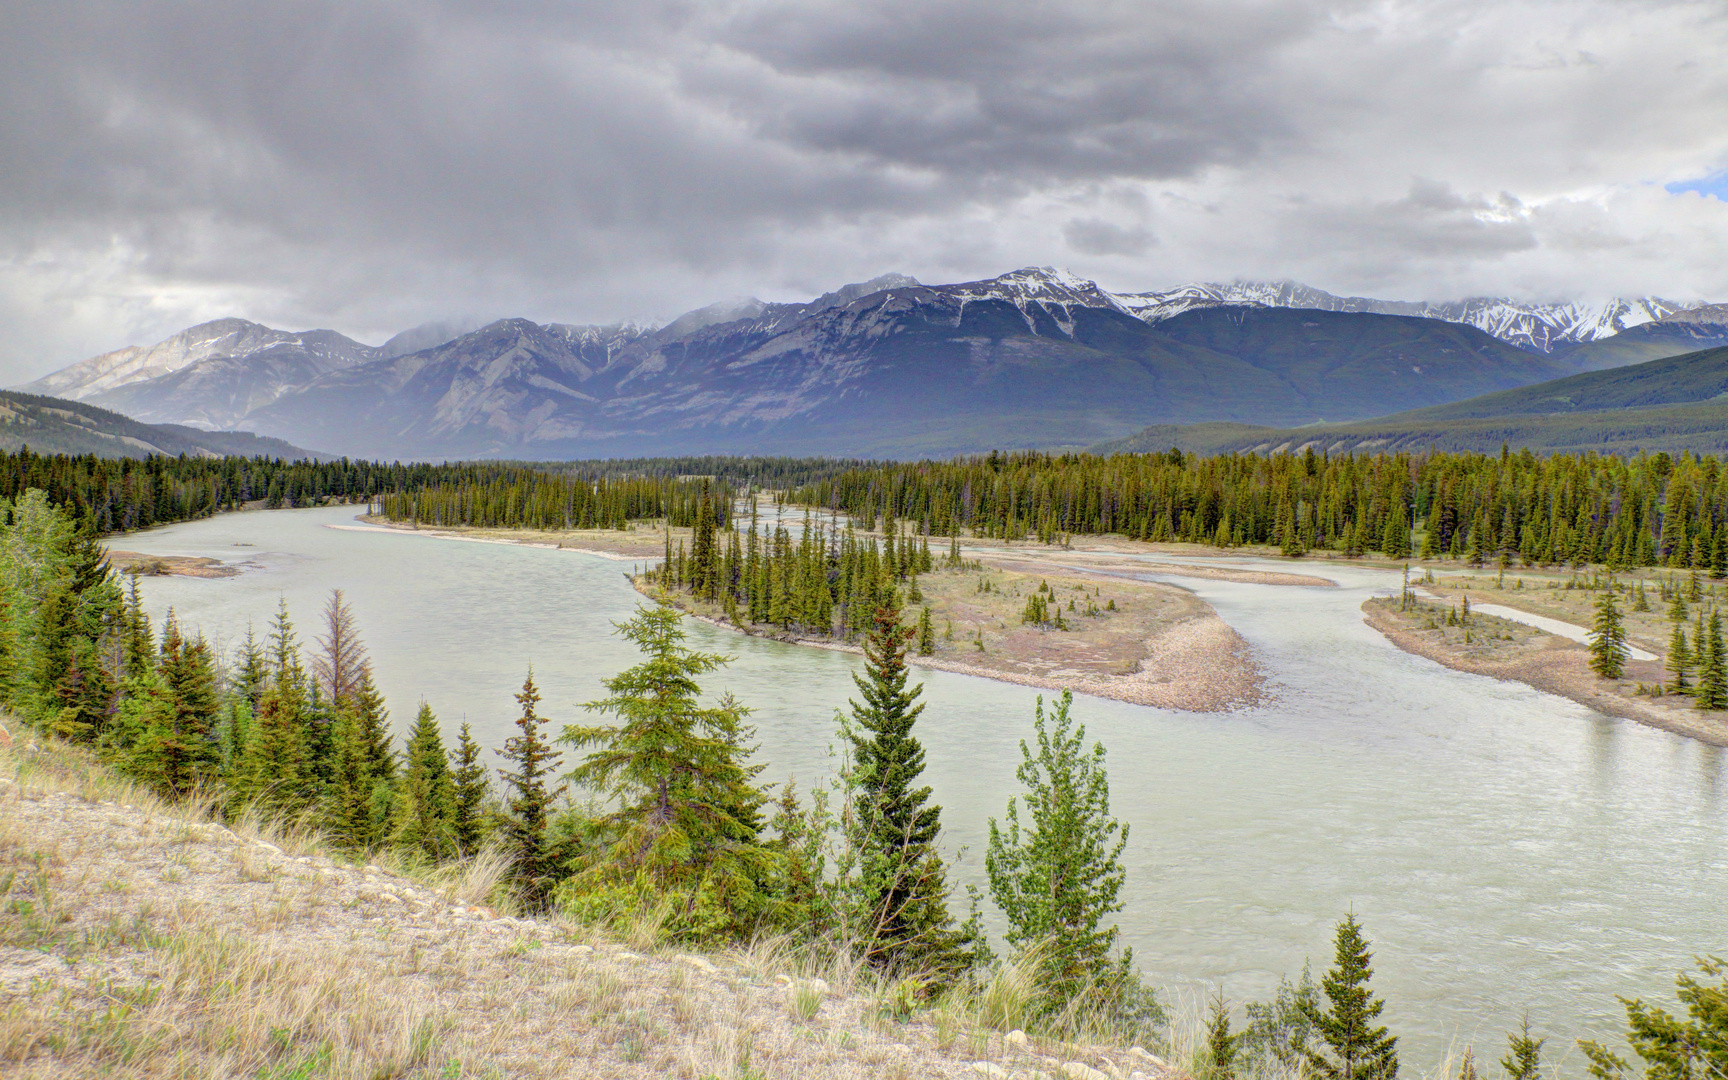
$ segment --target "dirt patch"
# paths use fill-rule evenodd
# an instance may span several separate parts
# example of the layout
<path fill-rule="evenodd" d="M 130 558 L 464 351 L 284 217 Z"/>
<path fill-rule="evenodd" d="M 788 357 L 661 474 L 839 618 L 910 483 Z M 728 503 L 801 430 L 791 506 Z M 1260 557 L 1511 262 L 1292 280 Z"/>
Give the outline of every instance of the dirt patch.
<path fill-rule="evenodd" d="M 1180 587 L 1121 578 L 1100 579 L 1064 573 L 1058 565 L 1010 567 L 992 562 L 980 570 L 940 570 L 917 578 L 921 599 L 907 605 L 907 621 L 917 620 L 920 607 L 929 606 L 936 638 L 933 656 L 908 655 L 909 664 L 1049 689 L 1062 689 L 1156 707 L 1209 712 L 1256 705 L 1265 700 L 1265 679 L 1244 641 L 1200 599 Z M 859 648 L 827 637 L 791 633 L 770 625 L 734 625 L 718 607 L 678 596 L 677 605 L 714 625 L 789 643 L 854 652 Z M 1028 597 L 1041 595 L 1051 616 L 1061 613 L 1061 624 L 1023 622 Z M 638 589 L 655 596 L 655 585 L 639 578 Z"/>
<path fill-rule="evenodd" d="M 108 549 L 107 561 L 117 572 L 145 576 L 180 576 L 200 578 L 222 578 L 238 576 L 243 572 L 240 568 L 206 557 L 153 555 L 128 551 Z"/>
<path fill-rule="evenodd" d="M 1636 693 L 1639 686 L 1658 691 L 1663 678 L 1661 660 L 1627 663 L 1625 681 L 1602 680 L 1590 669 L 1588 649 L 1579 643 L 1514 623 L 1473 614 L 1472 621 L 1485 631 L 1464 642 L 1462 628 L 1429 626 L 1433 611 L 1399 612 L 1397 601 L 1377 597 L 1363 604 L 1364 620 L 1401 648 L 1456 670 L 1521 682 L 1543 691 L 1564 697 L 1601 712 L 1629 719 L 1713 745 L 1728 746 L 1728 714 L 1693 710 L 1688 699 L 1677 695 L 1647 696 Z"/>

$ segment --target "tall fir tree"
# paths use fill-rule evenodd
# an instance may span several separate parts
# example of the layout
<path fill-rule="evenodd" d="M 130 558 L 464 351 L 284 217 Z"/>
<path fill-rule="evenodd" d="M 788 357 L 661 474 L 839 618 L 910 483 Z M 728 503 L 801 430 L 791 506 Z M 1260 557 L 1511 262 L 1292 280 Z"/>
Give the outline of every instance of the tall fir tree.
<path fill-rule="evenodd" d="M 1688 678 L 1693 669 L 1694 657 L 1686 637 L 1683 623 L 1675 623 L 1671 633 L 1666 658 L 1666 667 L 1673 677 L 1670 687 L 1672 693 L 1684 693 L 1691 685 Z"/>
<path fill-rule="evenodd" d="M 324 699 L 338 706 L 348 706 L 360 691 L 363 681 L 370 675 L 370 661 L 360 636 L 351 606 L 340 589 L 333 589 L 323 611 L 324 632 L 317 640 L 318 649 L 313 655 L 312 675 Z"/>
<path fill-rule="evenodd" d="M 1621 614 L 1616 603 L 1613 589 L 1608 589 L 1598 600 L 1589 649 L 1591 656 L 1591 668 L 1601 678 L 1618 680 L 1623 677 L 1628 651 L 1624 626 Z"/>
<path fill-rule="evenodd" d="M 1696 651 L 1698 670 L 1695 697 L 1696 707 L 1701 710 L 1728 710 L 1728 656 L 1724 656 L 1724 647 L 1721 615 L 1712 611 L 1704 631 L 1696 636 L 1703 639 L 1702 646 Z"/>
<path fill-rule="evenodd" d="M 481 747 L 472 737 L 469 724 L 465 721 L 460 728 L 456 747 L 450 751 L 454 802 L 452 829 L 458 852 L 462 857 L 471 857 L 479 851 L 486 838 L 485 806 L 490 790 L 489 773 L 481 761 Z"/>
<path fill-rule="evenodd" d="M 676 899 L 680 924 L 696 932 L 738 933 L 748 928 L 765 909 L 773 859 L 760 840 L 762 793 L 753 782 L 761 767 L 745 765 L 752 730 L 744 724 L 747 711 L 728 695 L 712 706 L 701 704 L 697 677 L 731 662 L 729 657 L 687 649 L 680 614 L 663 595 L 653 607 L 642 607 L 616 631 L 645 653 L 644 661 L 605 681 L 608 697 L 585 704 L 587 710 L 617 718 L 613 724 L 567 725 L 558 741 L 588 752 L 568 777 L 617 801 L 617 810 L 601 819 L 610 841 L 582 870 L 578 882 L 614 887 L 642 881 L 659 896 Z"/>
<path fill-rule="evenodd" d="M 437 720 L 429 704 L 422 700 L 416 719 L 405 744 L 402 777 L 397 794 L 397 820 L 395 838 L 398 845 L 415 850 L 433 863 L 448 858 L 456 852 L 454 832 L 455 794 L 448 759 Z"/>
<path fill-rule="evenodd" d="M 1370 989 L 1372 955 L 1353 914 L 1349 914 L 1338 926 L 1335 937 L 1335 964 L 1323 977 L 1320 985 L 1330 1006 L 1322 1011 L 1317 1002 L 1303 1002 L 1302 1012 L 1323 1045 L 1307 1047 L 1309 1075 L 1326 1080 L 1392 1080 L 1397 1074 L 1396 1037 L 1389 1035 L 1386 1027 L 1374 1025 L 1385 1005 Z"/>
<path fill-rule="evenodd" d="M 1016 773 L 1025 793 L 1008 800 L 1005 828 L 992 817 L 985 863 L 991 896 L 1008 921 L 1007 940 L 1019 950 L 1040 949 L 1045 961 L 1040 983 L 1050 1009 L 1060 1008 L 1083 994 L 1108 1003 L 1118 995 L 1126 974 L 1132 970 L 1132 955 L 1112 956 L 1119 929 L 1107 918 L 1123 908 L 1119 897 L 1126 875 L 1120 860 L 1129 831 L 1111 816 L 1104 746 L 1085 747 L 1085 726 L 1075 726 L 1070 717 L 1072 694 L 1065 690 L 1048 716 L 1039 696 L 1034 719 L 1035 751 L 1024 739 L 1019 743 L 1023 760 Z M 1020 813 L 1022 799 L 1029 819 L 1023 828 Z"/>
<path fill-rule="evenodd" d="M 952 891 L 935 845 L 940 832 L 940 807 L 929 803 L 930 787 L 915 786 L 924 768 L 925 752 L 913 729 L 924 708 L 917 700 L 922 686 L 907 687 L 905 656 L 911 631 L 900 623 L 900 612 L 891 603 L 878 607 L 864 645 L 865 672 L 852 676 L 863 700 L 851 700 L 851 722 L 845 727 L 860 784 L 856 812 L 864 833 L 864 903 L 868 940 L 859 943 L 866 957 L 878 968 L 926 970 L 951 978 L 960 976 L 972 963 L 976 947 L 969 927 L 957 927 L 947 905 Z"/>
<path fill-rule="evenodd" d="M 518 734 L 509 738 L 498 754 L 517 768 L 515 772 L 500 769 L 500 777 L 507 791 L 502 827 L 509 844 L 514 879 L 529 907 L 538 910 L 546 905 L 557 876 L 559 857 L 556 838 L 551 835 L 549 825 L 552 805 L 564 792 L 567 786 L 554 780 L 562 754 L 556 751 L 543 728 L 550 722 L 536 712 L 541 698 L 529 670 L 521 692 L 514 696 L 522 712 L 517 721 Z"/>

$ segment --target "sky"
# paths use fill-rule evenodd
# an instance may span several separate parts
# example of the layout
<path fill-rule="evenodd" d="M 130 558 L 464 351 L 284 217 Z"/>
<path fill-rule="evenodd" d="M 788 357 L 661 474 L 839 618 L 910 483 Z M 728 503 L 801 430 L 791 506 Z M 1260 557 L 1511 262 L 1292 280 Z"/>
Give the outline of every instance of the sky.
<path fill-rule="evenodd" d="M 1432 301 L 1487 294 L 1546 300 L 1650 294 L 1683 301 L 1728 300 L 1728 4 L 1679 0 L 1205 0 L 708 0 L 246 3 L 56 0 L 0 5 L 0 383 L 11 385 L 107 349 L 152 342 L 205 319 L 236 315 L 287 329 L 330 327 L 373 344 L 415 323 L 519 315 L 547 322 L 659 321 L 723 298 L 800 300 L 893 270 L 933 283 L 975 280 L 1027 265 L 1062 266 L 1123 292 L 1200 280 L 1293 279 L 1337 293 Z"/>

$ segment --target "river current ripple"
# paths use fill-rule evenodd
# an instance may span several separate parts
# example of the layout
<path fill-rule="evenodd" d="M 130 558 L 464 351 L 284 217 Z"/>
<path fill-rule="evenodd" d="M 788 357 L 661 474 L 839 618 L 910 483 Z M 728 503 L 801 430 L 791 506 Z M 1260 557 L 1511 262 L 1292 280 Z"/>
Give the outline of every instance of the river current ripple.
<path fill-rule="evenodd" d="M 1375 946 L 1375 982 L 1409 1065 L 1429 1067 L 1469 1042 L 1494 1058 L 1524 1011 L 1569 1072 L 1583 1071 L 1573 1038 L 1614 1036 L 1624 1028 L 1615 993 L 1672 1002 L 1673 977 L 1698 954 L 1728 952 L 1724 752 L 1509 683 L 1453 671 L 1398 650 L 1360 619 L 1363 599 L 1396 590 L 1397 576 L 1379 570 L 1314 566 L 1306 571 L 1338 580 L 1336 590 L 1170 579 L 1204 598 L 1248 641 L 1276 691 L 1269 705 L 1221 714 L 1184 714 L 1082 696 L 1074 713 L 1108 749 L 1114 812 L 1131 827 L 1122 938 L 1166 999 L 1196 1003 L 1218 985 L 1235 1002 L 1269 996 L 1280 974 L 1328 967 L 1332 924 L 1353 909 Z M 424 697 L 453 733 L 464 718 L 487 746 L 501 746 L 513 719 L 512 697 L 531 662 L 553 720 L 574 721 L 605 678 L 636 659 L 610 632 L 639 602 L 619 562 L 571 552 L 347 529 L 354 507 L 228 515 L 127 537 L 121 546 L 149 553 L 212 556 L 252 567 L 235 579 L 143 578 L 141 590 L 156 619 L 169 609 L 230 652 L 253 623 L 261 636 L 282 595 L 308 643 L 329 588 L 348 592 L 400 734 Z M 981 883 L 986 819 L 1003 814 L 1037 691 L 933 670 L 923 674 L 928 768 L 959 882 Z M 765 781 L 794 775 L 805 790 L 830 770 L 835 711 L 851 697 L 855 655 L 770 643 L 691 624 L 693 643 L 738 657 L 710 682 L 753 708 Z"/>

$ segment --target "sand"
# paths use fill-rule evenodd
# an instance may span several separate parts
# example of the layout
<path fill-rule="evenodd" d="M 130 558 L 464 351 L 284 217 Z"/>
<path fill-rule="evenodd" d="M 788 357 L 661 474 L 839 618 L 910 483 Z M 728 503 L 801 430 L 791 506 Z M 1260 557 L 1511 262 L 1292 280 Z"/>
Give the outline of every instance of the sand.
<path fill-rule="evenodd" d="M 1728 746 L 1728 715 L 1696 711 L 1683 697 L 1666 699 L 1635 696 L 1629 691 L 1639 680 L 1657 684 L 1663 679 L 1659 661 L 1627 664 L 1627 674 L 1632 681 L 1612 681 L 1599 678 L 1589 667 L 1589 652 L 1583 645 L 1535 630 L 1527 643 L 1475 651 L 1471 656 L 1380 601 L 1370 600 L 1363 607 L 1365 621 L 1402 649 L 1456 670 L 1520 682 L 1542 691 L 1565 697 L 1594 710 L 1628 719 L 1716 746 Z"/>

